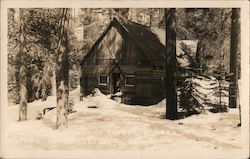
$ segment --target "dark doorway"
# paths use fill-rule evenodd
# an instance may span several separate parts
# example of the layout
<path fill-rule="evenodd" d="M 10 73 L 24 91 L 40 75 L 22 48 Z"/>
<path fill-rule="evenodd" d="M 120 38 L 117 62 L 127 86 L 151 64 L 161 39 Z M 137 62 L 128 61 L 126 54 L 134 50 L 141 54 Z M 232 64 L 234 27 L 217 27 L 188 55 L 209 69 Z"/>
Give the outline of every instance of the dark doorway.
<path fill-rule="evenodd" d="M 121 84 L 120 73 L 112 73 L 112 84 L 113 88 L 112 86 L 113 90 L 112 89 L 113 94 L 114 94 L 118 92 L 120 92 L 121 86 Z"/>

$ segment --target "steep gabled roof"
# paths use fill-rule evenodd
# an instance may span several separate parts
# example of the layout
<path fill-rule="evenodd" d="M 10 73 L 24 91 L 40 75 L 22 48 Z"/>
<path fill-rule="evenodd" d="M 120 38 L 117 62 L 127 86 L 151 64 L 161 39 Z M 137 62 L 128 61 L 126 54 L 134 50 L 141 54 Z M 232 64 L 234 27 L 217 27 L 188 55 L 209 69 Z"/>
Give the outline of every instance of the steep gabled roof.
<path fill-rule="evenodd" d="M 94 44 L 90 50 L 85 57 L 89 56 L 88 55 L 93 49 L 97 44 L 99 44 L 102 39 L 107 33 L 112 26 L 118 27 L 116 26 L 119 25 L 127 34 L 139 47 L 143 52 L 150 62 L 155 66 L 164 66 L 165 64 L 165 47 L 160 41 L 156 34 L 153 33 L 149 27 L 133 22 L 121 17 L 114 17 L 114 18 L 111 22 L 107 28 Z"/>
<path fill-rule="evenodd" d="M 131 36 L 141 49 L 151 61 L 155 66 L 161 66 L 165 65 L 165 47 L 160 41 L 157 35 L 153 33 L 149 27 L 133 22 L 121 17 L 117 17 L 119 18 L 114 19 L 118 21 L 130 36 Z"/>

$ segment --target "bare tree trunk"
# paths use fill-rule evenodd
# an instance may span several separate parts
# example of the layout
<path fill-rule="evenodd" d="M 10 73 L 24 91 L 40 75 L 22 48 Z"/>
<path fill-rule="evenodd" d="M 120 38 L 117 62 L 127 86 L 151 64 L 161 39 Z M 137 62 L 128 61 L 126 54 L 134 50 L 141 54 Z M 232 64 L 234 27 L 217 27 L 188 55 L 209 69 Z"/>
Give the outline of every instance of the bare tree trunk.
<path fill-rule="evenodd" d="M 53 66 L 52 71 L 52 76 L 50 80 L 51 80 L 51 95 L 54 96 L 56 95 L 57 88 L 56 83 L 56 71 Z"/>
<path fill-rule="evenodd" d="M 67 119 L 68 98 L 69 92 L 68 86 L 69 76 L 69 72 L 68 55 L 69 51 L 68 44 L 68 35 L 67 31 L 68 23 L 68 9 L 63 8 L 65 9 L 62 9 L 62 13 L 61 26 L 58 51 L 57 60 L 57 72 L 56 76 L 57 92 L 57 113 L 56 130 L 60 127 L 67 127 L 68 124 Z"/>
<path fill-rule="evenodd" d="M 20 101 L 19 106 L 19 121 L 22 121 L 27 120 L 27 96 L 28 98 L 27 93 L 27 85 L 26 81 L 27 83 L 26 73 L 26 69 L 25 65 L 22 64 L 20 67 L 19 76 L 20 87 L 19 90 Z"/>
<path fill-rule="evenodd" d="M 41 100 L 44 101 L 47 99 L 46 86 L 44 81 L 41 89 Z"/>
<path fill-rule="evenodd" d="M 239 15 L 239 9 L 235 8 L 232 9 L 231 27 L 231 39 L 230 56 L 230 71 L 231 77 L 229 89 L 229 107 L 232 108 L 236 108 L 237 106 L 237 55 L 238 39 L 238 35 L 239 27 L 238 23 Z"/>
<path fill-rule="evenodd" d="M 203 40 L 202 39 L 198 41 L 197 48 L 197 53 L 195 58 L 197 63 L 200 70 L 199 72 L 201 73 L 203 69 L 203 65 L 202 61 L 203 57 Z"/>
<path fill-rule="evenodd" d="M 166 27 L 166 50 L 167 48 L 166 55 L 166 119 L 169 119 L 174 120 L 178 118 L 177 103 L 177 96 L 175 84 L 176 78 L 175 80 L 176 66 L 176 61 L 177 63 L 176 56 L 176 25 L 175 27 L 176 21 L 176 11 L 173 7 L 167 11 L 167 9 L 165 9 Z"/>
<path fill-rule="evenodd" d="M 20 61 L 19 76 L 19 85 L 20 83 L 19 90 L 20 101 L 19 106 L 19 121 L 22 121 L 27 120 L 27 100 L 28 96 L 27 91 L 27 84 L 26 61 L 24 50 L 25 41 L 24 38 L 24 20 L 23 9 L 20 9 L 20 44 L 19 57 Z"/>
<path fill-rule="evenodd" d="M 85 83 L 86 83 L 83 74 L 84 74 L 81 68 L 80 70 L 80 101 L 83 101 L 83 96 L 86 95 L 86 90 L 85 87 L 86 89 Z M 83 66 L 79 67 L 82 68 L 82 67 Z"/>

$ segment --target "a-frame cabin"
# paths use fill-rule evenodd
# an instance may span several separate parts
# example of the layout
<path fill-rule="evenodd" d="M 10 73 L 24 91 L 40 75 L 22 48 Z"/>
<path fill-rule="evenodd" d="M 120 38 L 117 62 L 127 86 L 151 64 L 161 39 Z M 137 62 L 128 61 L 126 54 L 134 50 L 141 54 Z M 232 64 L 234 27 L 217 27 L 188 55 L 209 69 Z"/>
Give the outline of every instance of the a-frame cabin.
<path fill-rule="evenodd" d="M 94 88 L 99 88 L 102 93 L 107 94 L 114 94 L 120 90 L 122 93 L 122 102 L 128 104 L 136 104 L 147 105 L 156 103 L 162 100 L 165 96 L 165 51 L 166 53 L 165 47 L 160 41 L 156 34 L 152 33 L 149 27 L 130 21 L 121 17 L 115 17 L 111 22 L 107 28 L 94 44 L 86 55 L 81 63 L 81 76 L 80 80 L 81 86 L 81 95 L 89 95 Z"/>

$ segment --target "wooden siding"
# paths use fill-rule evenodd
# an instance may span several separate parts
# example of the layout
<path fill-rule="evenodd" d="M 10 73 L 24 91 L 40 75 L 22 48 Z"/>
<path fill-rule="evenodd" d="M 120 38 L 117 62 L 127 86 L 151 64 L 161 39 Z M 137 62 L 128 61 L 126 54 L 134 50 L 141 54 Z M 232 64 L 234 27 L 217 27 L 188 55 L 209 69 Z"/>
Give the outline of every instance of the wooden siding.
<path fill-rule="evenodd" d="M 82 66 L 81 87 L 83 87 L 80 92 L 84 95 L 90 94 L 94 88 L 99 88 L 102 93 L 106 94 L 111 93 L 112 84 L 111 81 L 112 77 L 112 73 L 121 73 L 123 77 L 120 82 L 121 86 L 121 90 L 123 93 L 122 101 L 127 104 L 152 104 L 164 98 L 165 96 L 164 78 L 165 72 L 164 70 L 155 70 L 150 60 L 143 52 L 140 48 L 135 41 L 125 34 L 123 35 L 120 33 L 124 32 L 118 28 L 112 27 L 103 38 L 98 45 L 95 46 L 89 56 L 83 61 Z M 124 79 L 126 75 L 135 75 L 136 82 L 135 86 L 126 86 L 125 83 L 125 79 Z M 107 85 L 99 85 L 99 75 L 107 75 L 109 79 Z"/>
<path fill-rule="evenodd" d="M 121 65 L 135 65 L 138 67 L 152 67 L 151 63 L 147 57 L 139 47 L 135 41 L 127 36 L 121 36 L 120 31 L 118 31 L 115 27 L 111 27 L 111 28 L 108 33 L 104 36 L 102 41 L 94 48 L 93 48 L 91 53 L 90 54 L 86 60 L 85 58 L 83 65 L 87 66 L 104 67 L 111 67 L 112 63 L 114 63 L 114 59 L 115 60 Z"/>
<path fill-rule="evenodd" d="M 85 59 L 83 65 L 88 66 L 99 66 L 109 67 L 109 64 L 115 59 L 119 59 L 122 53 L 122 44 L 124 40 L 123 39 L 121 35 L 117 30 L 115 27 L 111 27 L 111 28 L 108 32 L 103 38 L 98 45 L 95 46 L 89 54 L 88 58 Z"/>

